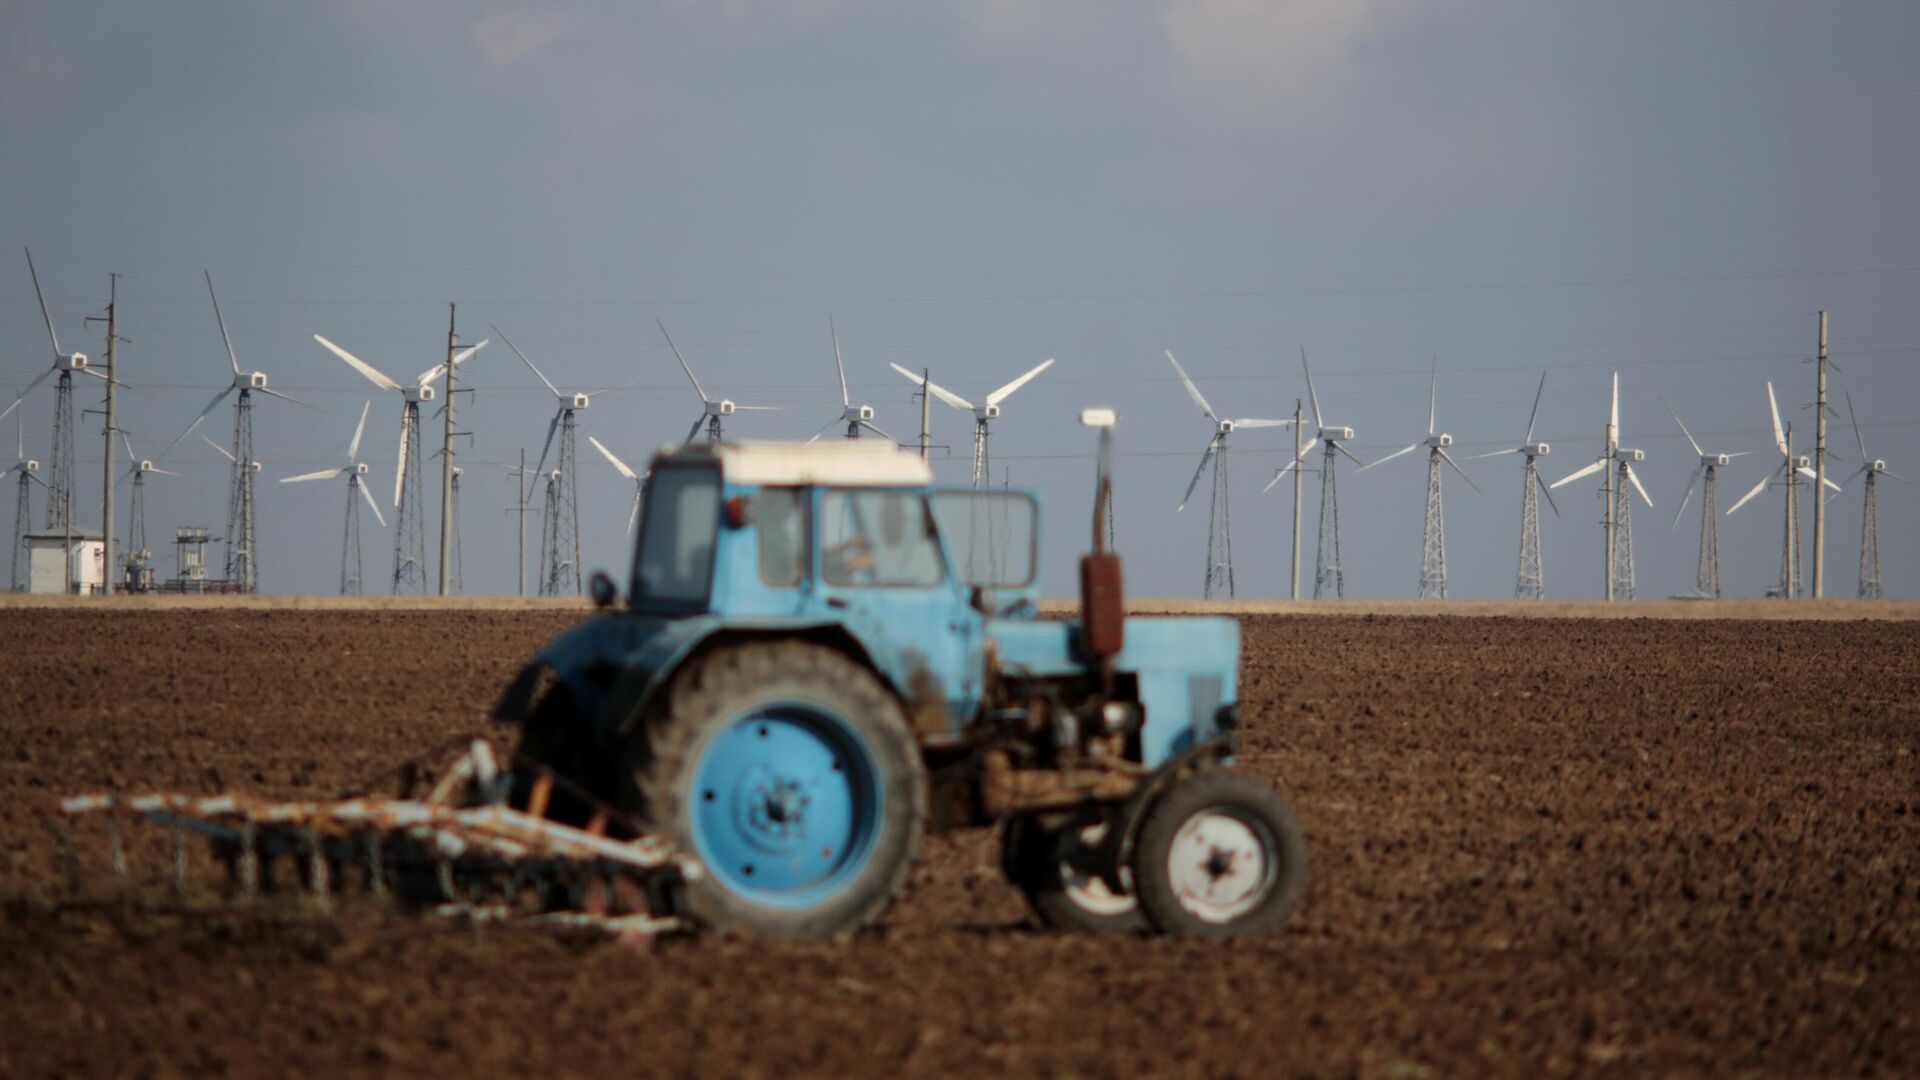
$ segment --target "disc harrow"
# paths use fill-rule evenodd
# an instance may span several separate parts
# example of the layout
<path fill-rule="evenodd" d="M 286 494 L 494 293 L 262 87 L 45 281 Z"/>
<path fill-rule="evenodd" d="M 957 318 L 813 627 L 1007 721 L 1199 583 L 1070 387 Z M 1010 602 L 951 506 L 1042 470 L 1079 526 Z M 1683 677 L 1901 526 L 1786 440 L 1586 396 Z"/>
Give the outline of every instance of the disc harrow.
<path fill-rule="evenodd" d="M 88 794 L 61 799 L 53 826 L 68 851 L 73 880 L 80 878 L 66 822 L 101 819 L 106 827 L 114 873 L 124 884 L 130 878 L 128 846 L 120 828 L 128 819 L 159 825 L 171 831 L 174 890 L 183 899 L 189 890 L 188 833 L 203 837 L 226 872 L 227 892 L 246 899 L 281 890 L 275 867 L 290 864 L 301 888 L 323 910 L 330 909 L 335 895 L 358 889 L 408 909 L 475 922 L 639 938 L 690 928 L 678 901 L 685 883 L 699 880 L 703 867 L 659 837 L 644 834 L 628 839 L 608 835 L 609 814 L 603 810 L 579 827 L 545 817 L 554 780 L 549 773 L 535 773 L 522 810 L 507 803 L 514 777 L 499 768 L 487 743 L 475 741 L 423 799 L 360 797 L 334 801 L 279 802 L 240 795 Z"/>

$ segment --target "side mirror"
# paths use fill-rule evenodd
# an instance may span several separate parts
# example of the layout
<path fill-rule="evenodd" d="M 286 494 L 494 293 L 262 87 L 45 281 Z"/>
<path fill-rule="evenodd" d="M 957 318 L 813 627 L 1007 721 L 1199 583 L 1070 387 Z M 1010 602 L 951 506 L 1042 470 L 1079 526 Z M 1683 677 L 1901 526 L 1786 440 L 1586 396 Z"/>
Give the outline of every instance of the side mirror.
<path fill-rule="evenodd" d="M 589 595 L 596 610 L 610 607 L 618 597 L 617 587 L 606 571 L 595 571 L 591 577 L 589 583 Z"/>

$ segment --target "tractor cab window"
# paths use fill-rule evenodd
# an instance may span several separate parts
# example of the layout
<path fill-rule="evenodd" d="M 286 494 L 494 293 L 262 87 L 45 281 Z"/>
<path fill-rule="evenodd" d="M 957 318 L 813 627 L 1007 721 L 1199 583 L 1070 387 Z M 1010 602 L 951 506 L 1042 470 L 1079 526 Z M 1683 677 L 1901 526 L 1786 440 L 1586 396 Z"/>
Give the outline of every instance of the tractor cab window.
<path fill-rule="evenodd" d="M 1034 500 L 1024 493 L 971 490 L 936 492 L 933 497 L 934 511 L 966 586 L 993 589 L 1023 589 L 1034 582 L 1036 562 L 1037 510 Z"/>
<path fill-rule="evenodd" d="M 806 558 L 806 504 L 801 488 L 764 488 L 756 495 L 753 519 L 758 533 L 758 564 L 762 583 L 772 587 L 795 587 L 801 583 Z"/>
<path fill-rule="evenodd" d="M 916 492 L 875 490 L 869 491 L 832 490 L 824 493 L 820 501 L 819 544 L 824 578 L 829 585 L 861 587 L 926 587 L 940 584 L 946 576 L 933 521 L 922 497 Z"/>
<path fill-rule="evenodd" d="M 720 478 L 716 469 L 700 467 L 666 467 L 655 470 L 649 480 L 634 564 L 632 595 L 636 606 L 690 607 L 706 602 L 711 584 L 714 551 L 720 520 Z"/>

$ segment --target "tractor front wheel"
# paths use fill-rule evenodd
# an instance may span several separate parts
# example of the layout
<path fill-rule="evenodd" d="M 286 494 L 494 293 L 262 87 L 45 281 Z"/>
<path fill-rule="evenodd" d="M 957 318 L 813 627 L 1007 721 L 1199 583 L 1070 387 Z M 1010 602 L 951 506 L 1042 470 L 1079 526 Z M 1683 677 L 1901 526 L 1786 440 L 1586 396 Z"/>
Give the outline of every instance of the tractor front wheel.
<path fill-rule="evenodd" d="M 687 663 L 668 691 L 665 707 L 633 734 L 622 771 L 628 803 L 653 829 L 699 859 L 705 873 L 687 885 L 693 915 L 714 929 L 783 937 L 828 937 L 852 932 L 877 917 L 902 884 L 924 828 L 927 780 L 924 764 L 900 703 L 870 670 L 834 650 L 805 642 L 746 642 L 718 649 Z"/>
<path fill-rule="evenodd" d="M 1140 827 L 1131 862 L 1136 895 L 1150 923 L 1161 932 L 1220 937 L 1265 932 L 1282 921 L 1303 893 L 1306 877 L 1306 850 L 1303 835 L 1289 808 L 1271 786 L 1257 777 L 1230 769 L 1212 768 L 1199 770 L 1178 780 L 1154 801 Z"/>

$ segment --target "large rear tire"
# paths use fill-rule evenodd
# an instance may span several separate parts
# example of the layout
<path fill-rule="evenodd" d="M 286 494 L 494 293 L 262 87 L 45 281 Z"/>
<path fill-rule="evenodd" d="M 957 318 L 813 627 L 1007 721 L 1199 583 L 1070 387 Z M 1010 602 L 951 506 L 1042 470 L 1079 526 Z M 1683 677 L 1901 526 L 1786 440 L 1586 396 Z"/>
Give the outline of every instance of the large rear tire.
<path fill-rule="evenodd" d="M 811 939 L 847 934 L 876 919 L 903 883 L 924 828 L 927 781 L 924 763 L 899 702 L 871 671 L 835 650 L 809 643 L 768 641 L 725 646 L 691 661 L 675 676 L 664 705 L 630 737 L 621 771 L 624 802 L 654 830 L 700 860 L 704 873 L 686 887 L 691 913 L 714 930 Z"/>

